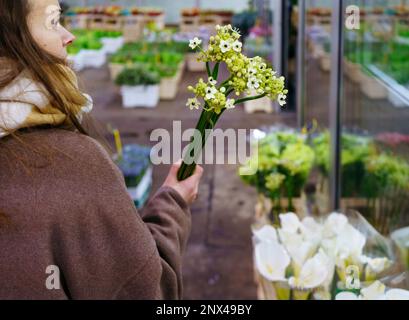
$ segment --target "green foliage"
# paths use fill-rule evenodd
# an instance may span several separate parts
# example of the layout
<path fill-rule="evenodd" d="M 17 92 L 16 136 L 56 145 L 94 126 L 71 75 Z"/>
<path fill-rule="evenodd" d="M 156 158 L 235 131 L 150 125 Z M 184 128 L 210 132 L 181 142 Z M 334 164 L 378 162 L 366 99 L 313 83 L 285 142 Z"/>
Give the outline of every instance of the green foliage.
<path fill-rule="evenodd" d="M 110 57 L 110 62 L 115 63 L 131 65 L 138 64 L 143 64 L 147 70 L 158 73 L 161 78 L 166 77 L 173 77 L 177 72 L 178 68 L 184 57 L 182 54 L 175 51 L 158 50 L 154 50 L 153 47 L 145 47 L 143 43 L 138 42 L 136 43 L 131 43 L 127 44 L 115 54 Z"/>
<path fill-rule="evenodd" d="M 161 81 L 159 75 L 155 72 L 149 70 L 145 67 L 141 65 L 135 65 L 129 68 L 125 68 L 118 76 L 114 82 L 118 85 L 136 86 L 141 85 L 152 85 L 157 84 Z"/>
<path fill-rule="evenodd" d="M 409 164 L 404 160 L 392 155 L 378 151 L 372 138 L 349 134 L 343 134 L 341 142 L 342 148 L 341 155 L 342 193 L 343 197 L 361 196 L 369 198 L 374 198 L 380 196 L 385 189 L 392 185 L 409 191 Z M 321 170 L 324 176 L 329 176 L 330 157 L 330 136 L 328 131 L 314 138 L 312 142 L 316 157 L 316 164 Z"/>

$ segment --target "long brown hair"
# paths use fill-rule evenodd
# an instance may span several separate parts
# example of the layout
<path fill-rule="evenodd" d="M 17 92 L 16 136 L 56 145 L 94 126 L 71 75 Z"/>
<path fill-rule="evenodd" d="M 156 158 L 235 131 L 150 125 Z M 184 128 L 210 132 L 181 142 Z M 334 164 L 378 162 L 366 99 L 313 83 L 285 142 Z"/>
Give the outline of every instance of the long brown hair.
<path fill-rule="evenodd" d="M 77 85 L 65 70 L 63 66 L 67 66 L 67 62 L 50 54 L 37 45 L 30 32 L 27 20 L 30 10 L 30 4 L 28 0 L 0 0 L 0 57 L 5 58 L 10 64 L 6 70 L 0 70 L 0 90 L 6 86 L 23 70 L 29 71 L 34 80 L 43 85 L 50 95 L 50 101 L 51 105 L 66 114 L 75 128 L 83 134 L 88 134 L 87 130 L 80 124 L 76 117 L 74 112 L 86 104 L 87 100 L 77 87 Z"/>
<path fill-rule="evenodd" d="M 47 91 L 50 97 L 50 104 L 65 114 L 70 121 L 72 129 L 77 129 L 81 134 L 89 135 L 90 129 L 105 148 L 110 151 L 109 146 L 98 131 L 93 120 L 88 117 L 87 121 L 80 123 L 76 117 L 76 113 L 82 106 L 86 105 L 87 99 L 80 91 L 76 82 L 70 74 L 66 71 L 68 66 L 67 61 L 54 56 L 42 49 L 35 41 L 30 32 L 28 24 L 28 16 L 30 12 L 30 5 L 29 0 L 0 0 L 0 57 L 2 61 L 7 61 L 7 64 L 0 63 L 0 90 L 12 82 L 23 70 L 28 70 L 34 81 L 39 82 Z M 0 225 L 4 217 L 0 210 Z M 11 135 L 16 136 L 20 132 L 11 132 Z M 87 123 L 87 129 L 83 124 Z M 27 146 L 30 147 L 28 142 Z"/>

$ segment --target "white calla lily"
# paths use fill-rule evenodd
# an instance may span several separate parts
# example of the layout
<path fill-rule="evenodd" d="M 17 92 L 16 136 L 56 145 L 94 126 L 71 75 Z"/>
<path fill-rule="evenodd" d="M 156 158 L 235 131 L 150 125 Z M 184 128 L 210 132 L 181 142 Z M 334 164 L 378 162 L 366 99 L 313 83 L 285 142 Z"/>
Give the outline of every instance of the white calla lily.
<path fill-rule="evenodd" d="M 369 286 L 363 289 L 361 289 L 361 299 L 366 300 L 384 300 L 385 296 L 384 297 L 385 289 L 385 285 L 379 281 L 376 281 Z"/>
<path fill-rule="evenodd" d="M 366 241 L 365 236 L 351 225 L 348 224 L 343 227 L 342 233 L 339 234 L 337 238 L 337 253 L 338 259 L 343 260 L 347 259 L 358 260 L 362 255 L 363 249 L 365 245 Z"/>
<path fill-rule="evenodd" d="M 304 238 L 316 244 L 320 244 L 322 237 L 323 226 L 315 221 L 316 220 L 311 217 L 305 217 L 302 221 L 300 226 L 302 234 L 303 234 Z"/>
<path fill-rule="evenodd" d="M 373 284 L 366 288 L 361 290 L 361 295 L 357 296 L 357 295 L 351 292 L 342 292 L 337 295 L 335 300 L 409 300 L 409 291 L 401 289 L 390 289 L 385 294 L 385 285 L 378 281 L 375 281 Z"/>
<path fill-rule="evenodd" d="M 258 272 L 267 279 L 271 281 L 286 281 L 285 274 L 286 269 L 290 263 L 290 259 L 287 253 L 283 247 L 277 242 L 271 242 L 263 241 L 255 245 L 255 261 Z"/>
<path fill-rule="evenodd" d="M 277 232 L 275 228 L 270 225 L 266 225 L 261 228 L 257 230 L 253 230 L 253 234 L 256 238 L 258 241 L 277 242 L 278 242 Z"/>
<path fill-rule="evenodd" d="M 319 252 L 312 258 L 308 259 L 302 267 L 299 277 L 292 277 L 288 280 L 291 287 L 300 289 L 305 290 L 317 288 L 323 284 L 327 278 L 328 274 L 328 270 L 326 264 L 326 260 L 327 258 L 323 252 Z"/>
<path fill-rule="evenodd" d="M 409 292 L 408 290 L 398 289 L 391 289 L 387 291 L 385 295 L 386 300 L 409 300 Z"/>
<path fill-rule="evenodd" d="M 365 264 L 367 264 L 368 271 L 377 274 L 382 272 L 386 269 L 391 265 L 391 261 L 385 257 L 379 258 L 372 258 L 364 256 L 361 257 L 361 262 Z"/>
<path fill-rule="evenodd" d="M 331 213 L 327 218 L 324 224 L 324 230 L 323 228 L 324 236 L 327 237 L 332 237 L 337 235 L 341 233 L 346 225 L 348 224 L 348 220 L 346 216 L 342 214 L 336 213 Z"/>
<path fill-rule="evenodd" d="M 360 300 L 360 298 L 355 294 L 351 292 L 345 291 L 346 292 L 341 292 L 336 295 L 335 300 Z"/>
<path fill-rule="evenodd" d="M 286 248 L 289 254 L 292 259 L 292 264 L 294 269 L 294 273 L 297 277 L 300 274 L 301 268 L 307 260 L 309 258 L 314 254 L 315 248 L 314 244 L 310 242 L 301 240 L 298 244 L 296 241 L 294 241 L 286 244 Z"/>
<path fill-rule="evenodd" d="M 281 229 L 288 233 L 297 233 L 301 225 L 301 223 L 298 217 L 295 213 L 289 212 L 291 213 L 281 214 L 280 213 L 279 217 L 281 225 Z"/>

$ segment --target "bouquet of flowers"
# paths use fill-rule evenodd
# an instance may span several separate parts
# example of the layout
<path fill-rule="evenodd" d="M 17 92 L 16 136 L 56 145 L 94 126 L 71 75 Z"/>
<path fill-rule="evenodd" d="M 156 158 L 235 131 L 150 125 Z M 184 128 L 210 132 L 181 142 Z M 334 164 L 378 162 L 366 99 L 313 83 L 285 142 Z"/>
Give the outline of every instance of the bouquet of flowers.
<path fill-rule="evenodd" d="M 277 298 L 284 300 L 294 299 L 298 300 L 315 299 L 321 300 L 340 299 L 368 299 L 408 298 L 409 291 L 399 290 L 385 292 L 385 286 L 379 281 L 390 269 L 394 262 L 394 256 L 390 241 L 382 237 L 356 212 L 348 218 L 345 214 L 333 213 L 319 221 L 311 217 L 306 217 L 301 221 L 295 213 L 280 214 L 280 226 L 275 227 L 268 225 L 253 230 L 253 237 L 255 252 L 255 263 L 258 273 L 273 286 Z"/>
<path fill-rule="evenodd" d="M 287 91 L 284 86 L 284 77 L 277 77 L 275 72 L 267 66 L 266 62 L 260 57 L 249 58 L 242 54 L 242 44 L 239 31 L 229 26 L 216 26 L 216 35 L 210 37 L 207 49 L 203 50 L 201 46 L 202 40 L 196 37 L 190 41 L 190 47 L 194 50 L 200 50 L 198 61 L 205 63 L 208 77 L 206 81 L 202 79 L 194 86 L 189 86 L 189 90 L 196 95 L 188 100 L 187 105 L 191 110 L 201 108 L 202 112 L 196 128 L 196 132 L 188 148 L 178 175 L 178 180 L 184 180 L 193 174 L 196 165 L 195 163 L 201 152 L 211 131 L 215 126 L 218 120 L 225 110 L 233 109 L 237 105 L 249 100 L 253 100 L 267 97 L 277 101 L 281 106 L 285 106 Z M 218 80 L 220 63 L 226 64 L 229 75 L 226 80 Z M 235 93 L 236 99 L 229 97 Z"/>

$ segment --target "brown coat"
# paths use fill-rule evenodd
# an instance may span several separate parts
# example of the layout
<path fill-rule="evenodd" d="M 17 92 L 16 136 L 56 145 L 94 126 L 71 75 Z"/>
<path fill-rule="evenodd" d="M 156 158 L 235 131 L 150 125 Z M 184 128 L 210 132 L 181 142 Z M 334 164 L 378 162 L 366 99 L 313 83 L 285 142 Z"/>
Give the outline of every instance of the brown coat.
<path fill-rule="evenodd" d="M 23 135 L 23 144 L 12 137 L 5 137 L 0 144 L 0 211 L 6 215 L 9 221 L 0 223 L 0 299 L 178 299 L 182 298 L 181 257 L 185 248 L 191 225 L 189 208 L 181 196 L 171 188 L 161 188 L 139 215 L 126 189 L 122 174 L 99 143 L 84 135 L 60 129 L 40 129 Z M 61 289 L 47 289 L 46 282 L 48 277 L 57 275 L 54 271 L 46 273 L 47 267 L 55 265 L 60 269 Z M 31 147 L 45 146 L 52 155 L 51 160 L 25 146 L 27 141 Z"/>

